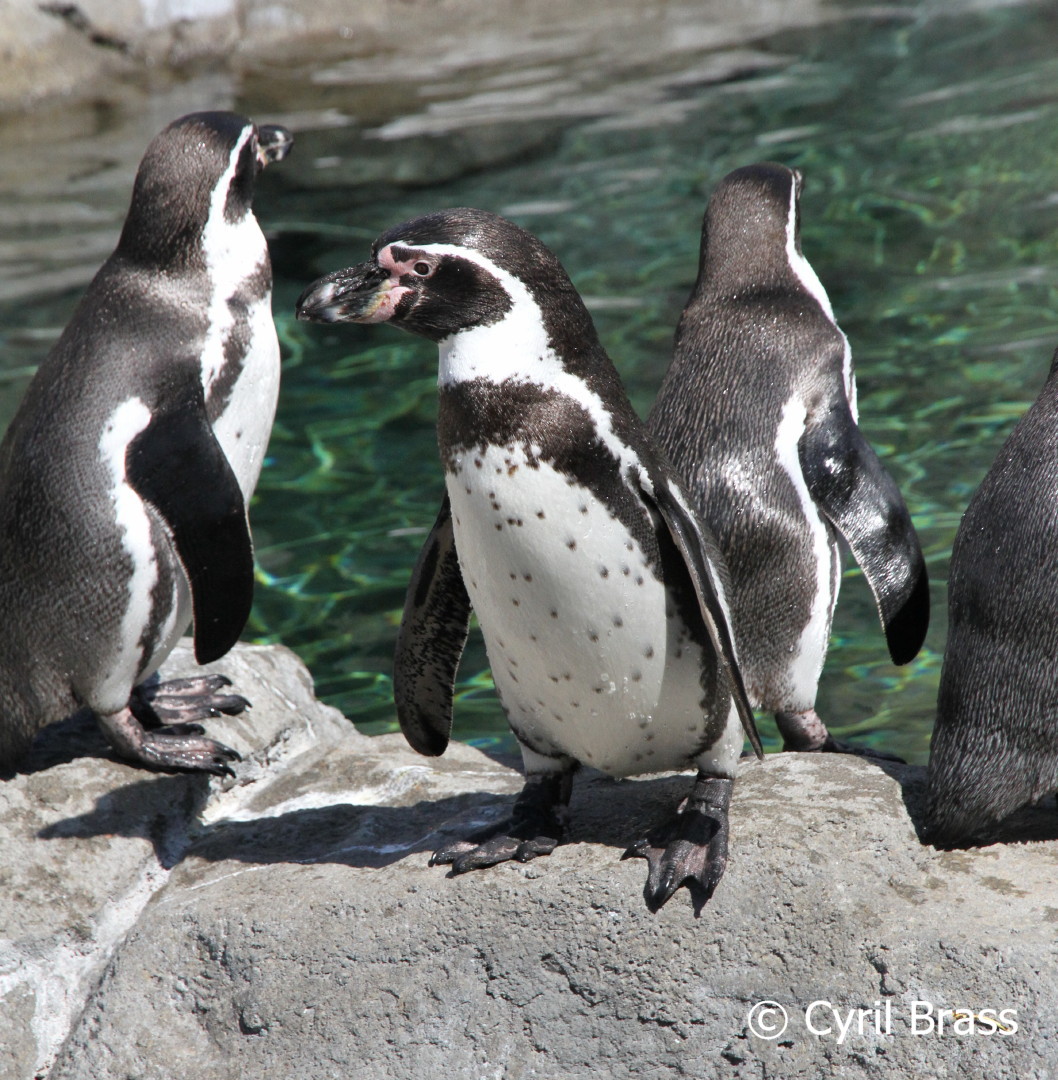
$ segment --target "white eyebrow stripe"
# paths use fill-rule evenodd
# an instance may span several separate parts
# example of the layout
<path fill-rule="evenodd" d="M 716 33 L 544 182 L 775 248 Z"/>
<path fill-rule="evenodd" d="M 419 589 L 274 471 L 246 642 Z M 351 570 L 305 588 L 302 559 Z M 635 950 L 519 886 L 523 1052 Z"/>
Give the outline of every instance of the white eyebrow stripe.
<path fill-rule="evenodd" d="M 512 302 L 510 312 L 497 323 L 461 331 L 440 342 L 439 386 L 444 387 L 475 379 L 484 379 L 497 385 L 509 380 L 531 384 L 560 393 L 583 407 L 590 417 L 600 440 L 619 463 L 622 476 L 633 490 L 638 485 L 650 490 L 650 479 L 637 454 L 615 434 L 611 413 L 603 401 L 583 380 L 568 371 L 551 345 L 539 305 L 522 281 L 477 250 L 453 244 L 418 245 L 406 240 L 396 240 L 385 246 L 401 246 L 424 253 L 465 259 L 489 273 L 503 286 Z"/>

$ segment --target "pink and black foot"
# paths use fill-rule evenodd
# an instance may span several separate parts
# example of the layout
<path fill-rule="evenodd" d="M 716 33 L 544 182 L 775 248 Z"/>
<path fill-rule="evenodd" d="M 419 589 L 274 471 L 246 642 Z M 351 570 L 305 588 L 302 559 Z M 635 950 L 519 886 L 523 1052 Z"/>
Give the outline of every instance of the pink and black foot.
<path fill-rule="evenodd" d="M 849 754 L 867 758 L 905 764 L 904 759 L 892 753 L 835 739 L 813 708 L 802 712 L 775 712 L 776 723 L 783 740 L 783 750 L 795 752 L 832 753 Z"/>
<path fill-rule="evenodd" d="M 429 865 L 451 865 L 451 874 L 458 874 L 512 860 L 525 862 L 542 855 L 548 855 L 563 841 L 568 820 L 568 806 L 572 791 L 572 770 L 556 773 L 529 776 L 515 803 L 510 819 L 499 826 L 484 830 L 465 840 L 455 842 L 435 851 Z"/>
<path fill-rule="evenodd" d="M 691 792 L 670 820 L 628 848 L 622 858 L 642 857 L 648 860 L 649 870 L 644 893 L 649 910 L 656 912 L 685 884 L 690 891 L 697 911 L 711 898 L 726 869 L 728 849 L 728 812 L 734 780 L 699 773 Z"/>
<path fill-rule="evenodd" d="M 223 675 L 205 675 L 166 682 L 151 681 L 134 688 L 127 708 L 113 714 L 98 717 L 107 741 L 122 758 L 154 768 L 202 771 L 221 776 L 235 776 L 230 763 L 241 760 L 241 755 L 233 749 L 205 736 L 205 729 L 196 721 L 222 715 L 238 715 L 250 705 L 241 695 L 220 692 L 232 683 Z"/>

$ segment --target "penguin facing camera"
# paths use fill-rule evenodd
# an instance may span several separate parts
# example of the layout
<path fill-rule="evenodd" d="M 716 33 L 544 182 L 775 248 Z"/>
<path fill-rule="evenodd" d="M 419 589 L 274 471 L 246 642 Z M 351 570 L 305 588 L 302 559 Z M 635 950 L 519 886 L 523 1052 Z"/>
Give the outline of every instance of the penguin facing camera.
<path fill-rule="evenodd" d="M 110 744 L 122 758 L 154 767 L 230 774 L 237 752 L 205 737 L 197 719 L 245 709 L 245 699 L 225 691 L 228 679 L 211 675 L 160 684 L 153 676 L 193 620 L 196 659 L 203 664 L 218 659 L 234 645 L 250 612 L 254 560 L 246 509 L 259 475 L 277 404 L 280 352 L 271 313 L 271 270 L 266 243 L 251 208 L 256 176 L 266 164 L 284 158 L 293 140 L 283 127 L 262 126 L 229 112 L 203 112 L 176 120 L 151 141 L 140 164 L 118 246 L 93 279 L 55 347 L 39 367 L 0 447 L 0 770 L 12 768 L 41 728 L 86 706 L 96 715 Z"/>
<path fill-rule="evenodd" d="M 554 254 L 534 237 L 504 219 L 476 209 L 442 211 L 393 227 L 376 240 L 370 261 L 317 280 L 298 300 L 298 318 L 327 322 L 391 323 L 439 344 L 438 436 L 447 494 L 412 575 L 397 643 L 394 684 L 399 721 L 412 747 L 427 755 L 443 754 L 451 732 L 453 685 L 473 607 L 481 626 L 499 698 L 522 751 L 526 780 L 509 822 L 438 850 L 430 862 L 451 865 L 453 873 L 549 854 L 564 837 L 574 770 L 583 763 L 617 777 L 697 766 L 698 775 L 681 810 L 624 854 L 648 859 L 647 903 L 656 910 L 685 882 L 699 902 L 710 896 L 726 868 L 729 800 L 745 736 L 761 751 L 730 631 L 725 567 L 711 536 L 698 519 L 685 489 L 635 414 L 582 301 Z"/>
<path fill-rule="evenodd" d="M 786 749 L 874 753 L 835 741 L 814 709 L 841 577 L 840 538 L 847 542 L 873 591 L 893 663 L 906 664 L 919 652 L 929 623 L 928 577 L 919 542 L 901 494 L 857 426 L 856 390 L 850 350 L 818 277 L 801 252 L 799 230 L 800 173 L 778 164 L 765 163 L 737 169 L 722 180 L 710 200 L 703 221 L 699 273 L 676 333 L 674 358 L 649 416 L 648 429 L 686 482 L 699 515 L 715 534 L 731 574 L 732 623 L 748 693 L 754 706 L 774 713 Z"/>
<path fill-rule="evenodd" d="M 940 847 L 957 847 L 987 840 L 990 832 L 1013 812 L 1058 790 L 1058 502 L 1058 351 L 1040 395 L 1013 430 L 969 504 L 955 537 L 949 573 L 949 626 L 928 768 L 925 839 Z"/>

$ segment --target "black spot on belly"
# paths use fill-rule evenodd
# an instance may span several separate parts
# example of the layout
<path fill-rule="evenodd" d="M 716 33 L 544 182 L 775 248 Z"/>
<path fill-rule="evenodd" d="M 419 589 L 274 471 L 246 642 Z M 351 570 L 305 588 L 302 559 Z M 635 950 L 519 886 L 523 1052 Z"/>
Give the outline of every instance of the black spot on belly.
<path fill-rule="evenodd" d="M 480 378 L 441 387 L 438 411 L 438 442 L 446 470 L 457 471 L 459 461 L 474 454 L 479 462 L 486 447 L 511 447 L 509 462 L 522 458 L 531 469 L 547 463 L 572 487 L 589 490 L 590 499 L 577 492 L 577 505 L 590 508 L 593 501 L 603 505 L 647 557 L 653 571 L 662 576 L 661 553 L 655 523 L 648 509 L 626 477 L 625 466 L 603 439 L 592 415 L 584 405 L 561 392 L 511 378 L 496 383 Z M 608 418 L 615 434 L 651 471 L 655 463 L 653 449 L 647 442 L 640 422 L 625 399 L 617 375 L 601 364 L 589 348 L 582 356 L 562 354 L 567 366 L 610 406 Z"/>
<path fill-rule="evenodd" d="M 575 539 L 571 539 L 567 541 L 567 546 L 571 551 L 576 549 L 577 545 Z"/>
<path fill-rule="evenodd" d="M 536 514 L 537 518 L 541 520 L 545 520 L 545 513 L 543 510 L 539 510 Z"/>
<path fill-rule="evenodd" d="M 609 571 L 606 566 L 602 566 L 599 570 L 600 576 L 603 578 L 607 578 L 609 575 Z"/>
<path fill-rule="evenodd" d="M 618 614 L 613 616 L 613 625 L 618 628 L 623 627 L 624 624 L 622 616 Z"/>
<path fill-rule="evenodd" d="M 644 650 L 644 654 L 645 658 L 650 659 L 654 657 L 655 653 L 654 647 L 652 645 L 648 645 Z"/>

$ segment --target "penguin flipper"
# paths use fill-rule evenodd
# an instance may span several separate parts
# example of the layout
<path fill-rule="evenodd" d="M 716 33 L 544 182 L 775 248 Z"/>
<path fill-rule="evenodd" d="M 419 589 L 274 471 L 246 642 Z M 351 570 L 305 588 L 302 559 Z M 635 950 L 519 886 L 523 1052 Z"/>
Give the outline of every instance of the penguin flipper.
<path fill-rule="evenodd" d="M 722 665 L 727 671 L 730 680 L 733 698 L 746 734 L 758 758 L 763 758 L 763 750 L 753 713 L 737 658 L 729 615 L 710 566 L 709 551 L 713 553 L 714 561 L 722 558 L 715 541 L 707 534 L 682 493 L 668 477 L 659 477 L 653 485 L 653 492 L 642 491 L 644 500 L 652 503 L 664 521 L 668 532 L 690 574 L 705 625 Z"/>
<path fill-rule="evenodd" d="M 918 538 L 900 491 L 858 428 L 845 399 L 830 403 L 821 423 L 808 425 L 798 443 L 799 462 L 810 494 L 831 523 L 847 541 L 874 594 L 892 661 L 904 665 L 916 656 L 924 641 L 929 622 L 928 574 Z"/>
<path fill-rule="evenodd" d="M 237 642 L 251 611 L 254 582 L 253 548 L 244 500 L 236 476 L 208 421 L 200 386 L 197 394 L 169 409 L 156 410 L 147 426 L 129 442 L 126 452 L 126 477 L 132 488 L 162 516 L 171 531 L 180 561 L 190 584 L 193 605 L 195 658 L 201 665 L 220 658 Z"/>
<path fill-rule="evenodd" d="M 428 756 L 441 756 L 447 747 L 452 727 L 453 692 L 456 674 L 469 631 L 471 605 L 458 562 L 449 499 L 446 493 L 434 525 L 420 553 L 408 586 L 401 625 L 398 633 L 394 661 L 394 695 L 399 724 L 408 742 L 418 752 Z"/>

